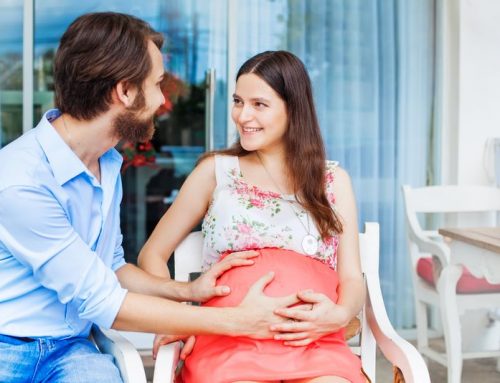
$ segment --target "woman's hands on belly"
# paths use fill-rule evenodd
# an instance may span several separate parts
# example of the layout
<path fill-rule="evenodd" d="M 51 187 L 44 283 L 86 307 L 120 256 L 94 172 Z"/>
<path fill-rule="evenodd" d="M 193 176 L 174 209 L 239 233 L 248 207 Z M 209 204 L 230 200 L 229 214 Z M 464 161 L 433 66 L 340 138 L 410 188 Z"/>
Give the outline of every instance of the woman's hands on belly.
<path fill-rule="evenodd" d="M 277 340 L 283 340 L 285 345 L 294 346 L 305 346 L 324 336 L 338 331 L 346 326 L 351 318 L 349 316 L 349 310 L 333 302 L 329 297 L 324 294 L 306 290 L 298 293 L 298 298 L 304 303 L 295 307 L 276 309 L 275 313 L 289 320 L 288 321 L 271 326 L 271 330 L 278 332 L 273 338 Z"/>

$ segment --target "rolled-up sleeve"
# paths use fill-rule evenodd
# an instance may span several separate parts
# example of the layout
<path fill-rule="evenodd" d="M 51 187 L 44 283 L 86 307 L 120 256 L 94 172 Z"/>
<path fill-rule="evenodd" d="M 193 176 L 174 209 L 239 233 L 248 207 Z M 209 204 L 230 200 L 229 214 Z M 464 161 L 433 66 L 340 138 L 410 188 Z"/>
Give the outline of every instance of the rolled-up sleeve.
<path fill-rule="evenodd" d="M 121 287 L 114 272 L 89 247 L 74 230 L 63 208 L 55 197 L 47 190 L 41 187 L 31 187 L 14 186 L 0 191 L 0 232 L 3 244 L 19 262 L 32 270 L 34 278 L 43 286 L 56 292 L 60 303 L 76 305 L 80 318 L 89 320 L 101 326 L 109 328 L 112 324 L 126 295 L 127 291 Z M 123 249 L 120 257 L 121 240 L 120 244 L 116 249 L 112 268 L 118 266 L 121 257 L 123 263 Z"/>

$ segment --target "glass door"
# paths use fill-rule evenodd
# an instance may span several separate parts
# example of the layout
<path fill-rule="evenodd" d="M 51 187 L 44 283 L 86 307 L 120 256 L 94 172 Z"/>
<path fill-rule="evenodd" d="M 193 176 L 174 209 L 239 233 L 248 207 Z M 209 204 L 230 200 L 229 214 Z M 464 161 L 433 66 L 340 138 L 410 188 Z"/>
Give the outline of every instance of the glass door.
<path fill-rule="evenodd" d="M 127 261 L 135 262 L 137 255 L 159 220 L 172 204 L 182 184 L 195 165 L 198 158 L 202 153 L 215 147 L 225 146 L 226 88 L 225 84 L 226 58 L 226 1 L 207 2 L 199 1 L 167 1 L 159 3 L 159 23 L 155 27 L 165 35 L 165 63 L 168 76 L 164 90 L 168 103 L 157 113 L 157 130 L 151 143 L 155 158 L 154 164 L 139 167 L 129 166 L 123 173 L 124 198 L 122 205 L 122 228 L 124 236 L 124 247 Z"/>
<path fill-rule="evenodd" d="M 226 146 L 226 119 L 227 11 L 228 1 L 182 0 L 95 0 L 80 2 L 65 0 L 36 0 L 34 11 L 34 116 L 35 124 L 46 110 L 53 106 L 53 59 L 59 40 L 67 27 L 75 18 L 84 13 L 102 11 L 115 11 L 134 15 L 146 21 L 165 35 L 164 54 L 165 68 L 169 75 L 165 85 L 166 105 L 158 111 L 156 121 L 157 131 L 152 141 L 145 146 L 133 148 L 135 156 L 130 166 L 125 167 L 122 175 L 124 191 L 122 203 L 121 223 L 124 237 L 123 244 L 127 261 L 135 262 L 139 251 L 158 221 L 171 204 L 185 179 L 193 168 L 199 155 L 207 149 L 207 145 L 214 147 Z M 3 128 L 3 141 L 9 141 L 10 130 Z M 210 88 L 207 88 L 207 71 L 210 67 L 212 71 Z M 2 120 L 10 115 L 2 111 Z M 118 146 L 119 151 L 125 152 L 126 147 Z M 21 124 L 18 123 L 19 131 L 15 138 L 21 134 Z M 207 135 L 210 126 L 216 127 Z M 215 70 L 217 80 L 212 78 Z M 17 9 L 11 6 L 12 12 Z M 20 111 L 20 100 L 17 106 Z"/>
<path fill-rule="evenodd" d="M 22 91 L 23 69 L 23 42 L 22 38 L 23 28 L 23 0 L 13 0 L 8 2 L 0 2 L 0 148 L 11 142 L 22 134 Z"/>

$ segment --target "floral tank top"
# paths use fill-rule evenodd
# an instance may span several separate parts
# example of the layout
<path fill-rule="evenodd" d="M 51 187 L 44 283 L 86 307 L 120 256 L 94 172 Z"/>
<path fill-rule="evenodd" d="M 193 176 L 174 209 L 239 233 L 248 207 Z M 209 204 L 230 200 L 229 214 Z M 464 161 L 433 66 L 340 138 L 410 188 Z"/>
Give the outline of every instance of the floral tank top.
<path fill-rule="evenodd" d="M 337 234 L 322 241 L 313 219 L 297 201 L 293 195 L 285 195 L 274 192 L 262 190 L 256 186 L 250 185 L 246 183 L 240 170 L 238 156 L 215 155 L 215 161 L 216 185 L 210 205 L 202 224 L 202 232 L 204 237 L 203 254 L 203 270 L 207 270 L 210 266 L 218 261 L 222 254 L 228 251 L 238 251 L 265 248 L 280 248 L 302 253 L 302 240 L 307 233 L 307 229 L 318 241 L 317 253 L 310 255 L 336 270 L 338 239 Z M 332 190 L 337 162 L 327 160 L 325 180 L 325 192 L 330 203 L 334 209 L 335 198 Z"/>

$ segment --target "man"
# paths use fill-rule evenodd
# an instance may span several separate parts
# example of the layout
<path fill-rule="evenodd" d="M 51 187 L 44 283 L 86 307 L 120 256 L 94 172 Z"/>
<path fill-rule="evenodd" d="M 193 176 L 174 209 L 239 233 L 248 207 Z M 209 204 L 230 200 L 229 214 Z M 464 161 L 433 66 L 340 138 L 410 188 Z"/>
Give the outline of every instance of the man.
<path fill-rule="evenodd" d="M 273 313 L 274 308 L 295 303 L 296 297 L 273 299 L 265 296 L 262 291 L 273 275 L 261 277 L 239 307 L 232 308 L 203 308 L 185 305 L 171 301 L 195 300 L 202 301 L 214 296 L 228 294 L 228 288 L 215 285 L 217 277 L 228 268 L 251 264 L 252 253 L 248 252 L 221 263 L 189 285 L 152 276 L 124 262 L 119 219 L 119 205 L 122 194 L 120 175 L 121 157 L 113 147 L 122 139 L 137 141 L 149 140 L 153 133 L 153 114 L 164 101 L 160 87 L 164 72 L 160 49 L 164 39 L 146 23 L 132 16 L 114 13 L 95 13 L 81 16 L 73 22 L 63 36 L 55 60 L 55 102 L 58 109 L 48 111 L 36 127 L 0 151 L 0 382 L 121 382 L 120 374 L 109 358 L 98 353 L 87 338 L 92 324 L 119 329 L 174 334 L 219 334 L 270 337 L 269 325 L 279 320 Z"/>

